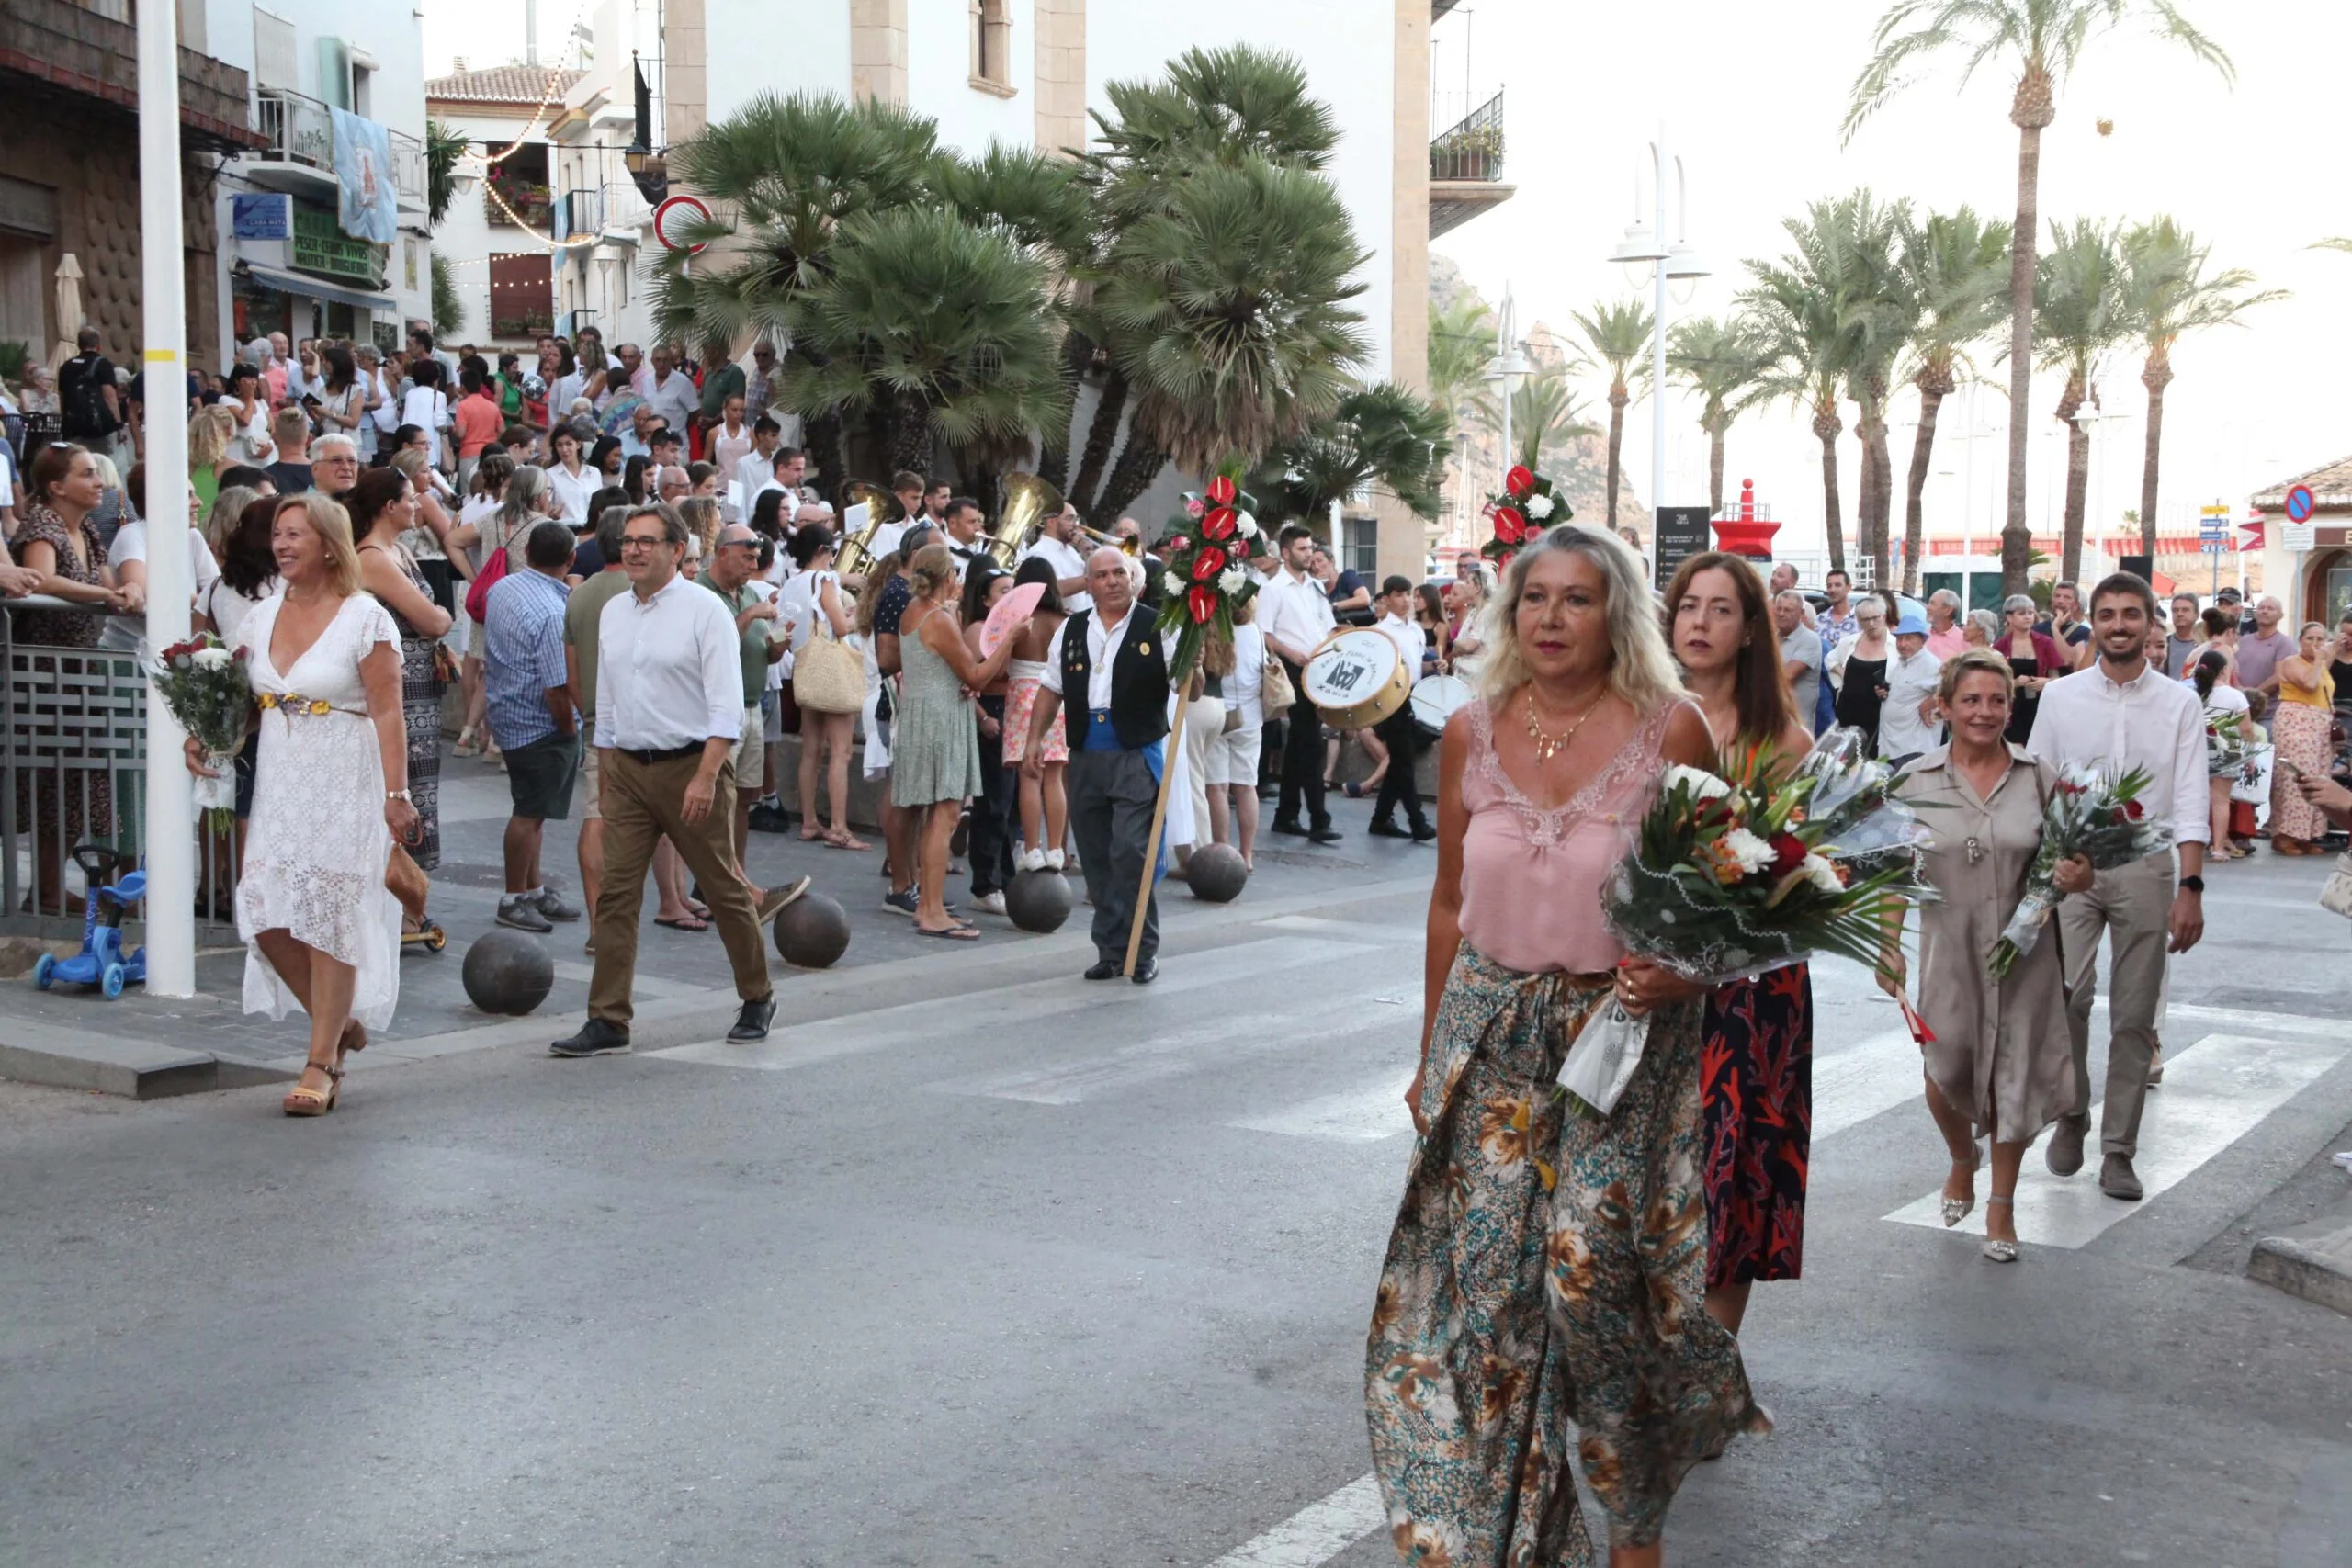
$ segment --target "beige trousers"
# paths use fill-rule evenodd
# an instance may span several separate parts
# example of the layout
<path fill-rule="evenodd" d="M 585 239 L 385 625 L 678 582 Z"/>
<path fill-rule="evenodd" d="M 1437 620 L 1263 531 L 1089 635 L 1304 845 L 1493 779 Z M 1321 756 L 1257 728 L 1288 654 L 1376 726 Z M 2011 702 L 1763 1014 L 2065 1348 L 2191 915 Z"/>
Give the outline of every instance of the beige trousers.
<path fill-rule="evenodd" d="M 698 755 L 647 764 L 624 752 L 609 750 L 602 754 L 601 807 L 605 830 L 605 874 L 594 906 L 595 964 L 588 1007 L 590 1016 L 627 1029 L 633 1015 L 632 995 L 643 886 L 656 845 L 667 836 L 695 877 L 727 950 L 740 998 L 752 1001 L 773 994 L 756 907 L 733 856 L 734 783 L 730 766 L 720 767 L 709 812 L 691 825 L 682 818 L 683 797 L 699 765 Z"/>
<path fill-rule="evenodd" d="M 2073 1114 L 2086 1117 L 2089 1105 L 2088 1050 L 2090 1016 L 2097 988 L 2097 956 L 2102 934 L 2111 939 L 2110 1033 L 2100 1132 L 2102 1152 L 2134 1156 L 2158 1015 L 2165 986 L 2169 911 L 2176 891 L 2174 853 L 2169 850 L 2128 865 L 2097 874 L 2092 889 L 2063 899 L 2057 912 L 2066 972 L 2068 1029 L 2077 1087 Z"/>

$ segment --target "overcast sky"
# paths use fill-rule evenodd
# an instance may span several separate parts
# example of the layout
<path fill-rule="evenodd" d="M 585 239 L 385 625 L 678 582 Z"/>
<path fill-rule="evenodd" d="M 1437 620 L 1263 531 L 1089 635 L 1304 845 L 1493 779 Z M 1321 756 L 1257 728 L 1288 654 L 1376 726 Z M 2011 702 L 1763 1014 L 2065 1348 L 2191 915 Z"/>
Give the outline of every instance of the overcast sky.
<path fill-rule="evenodd" d="M 2014 213 L 2017 137 L 2007 118 L 2012 78 L 1988 68 L 1961 93 L 1949 74 L 1923 83 L 1839 148 L 1837 128 L 1882 5 L 1815 0 L 1797 8 L 1694 0 L 1672 6 L 1560 6 L 1548 0 L 1476 0 L 1437 26 L 1436 69 L 1449 103 L 1460 99 L 1466 41 L 1473 96 L 1504 85 L 1511 201 L 1435 243 L 1491 300 L 1511 285 L 1522 321 L 1565 324 L 1567 311 L 1627 288 L 1608 255 L 1632 217 L 1634 181 L 1660 111 L 1689 171 L 1690 236 L 1716 266 L 1684 311 L 1723 312 L 1747 275 L 1739 262 L 1784 251 L 1781 220 L 1814 199 L 1864 186 L 1938 210 L 1965 203 L 2004 219 Z M 2352 7 L 2277 0 L 2184 0 L 2184 9 L 2228 50 L 2238 70 L 2235 88 L 2183 53 L 2129 32 L 2098 40 L 2092 62 L 2061 91 L 2058 121 L 2043 134 L 2041 189 L 2044 218 L 2173 216 L 2211 244 L 2215 265 L 2244 266 L 2295 297 L 2253 313 L 2247 329 L 2219 329 L 2182 341 L 2165 408 L 2163 522 L 2215 499 L 2240 504 L 2253 490 L 2352 452 L 2352 378 L 2342 371 L 2352 303 L 2352 254 L 2306 249 L 2317 237 L 2352 232 L 2352 199 L 2344 195 L 2346 134 L 2326 65 L 2352 55 Z M 1764 412 L 1733 427 L 1726 488 L 1749 476 L 1777 515 L 1819 534 L 1818 443 L 1790 415 Z M 2104 408 L 2131 415 L 2104 427 L 2107 513 L 2137 506 L 2144 399 L 2138 355 L 2125 352 L 2101 376 Z M 1705 449 L 1692 406 L 1668 400 L 1668 502 L 1705 501 Z M 1976 514 L 1996 527 L 2002 436 L 1975 443 Z M 2037 376 L 2030 415 L 2037 464 L 2055 447 L 2057 376 Z M 1627 468 L 1646 493 L 1651 453 L 1647 408 L 1636 405 L 1626 444 Z M 1946 502 L 1959 506 L 1966 447 L 1944 447 Z M 1857 446 L 1847 437 L 1843 482 L 1849 534 Z M 2030 496 L 2037 521 L 2052 488 L 2038 467 Z M 1984 423 L 1998 424 L 2006 400 L 1986 395 Z M 1895 463 L 1907 470 L 1909 432 L 1896 430 Z"/>
<path fill-rule="evenodd" d="M 1607 256 L 1632 216 L 1634 180 L 1661 110 L 1690 174 L 1690 237 L 1715 264 L 1715 274 L 1670 313 L 1724 311 L 1746 276 L 1743 260 L 1781 254 L 1781 220 L 1811 200 L 1863 186 L 1937 210 L 1966 203 L 1993 217 L 2014 211 L 2016 135 L 2007 119 L 2011 80 L 1994 69 L 1956 93 L 1949 73 L 1925 81 L 1840 149 L 1837 126 L 1882 5 L 1856 0 L 1809 0 L 1797 9 L 1712 0 L 1661 6 L 1556 5 L 1556 0 L 1474 0 L 1437 25 L 1433 68 L 1444 109 L 1506 86 L 1510 203 L 1435 243 L 1491 300 L 1513 287 L 1523 323 L 1566 325 L 1567 311 L 1628 288 Z M 2044 218 L 2173 216 L 2211 243 L 2216 265 L 2243 265 L 2294 298 L 2255 312 L 2247 328 L 2210 331 L 2180 344 L 2165 413 L 2165 525 L 2214 499 L 2240 504 L 2253 490 L 2352 452 L 2352 376 L 2341 371 L 2352 330 L 2352 254 L 2307 249 L 2315 238 L 2352 231 L 2352 198 L 2344 195 L 2346 134 L 2329 82 L 2331 63 L 2352 57 L 2352 7 L 2299 0 L 2185 0 L 2185 7 L 2234 58 L 2238 85 L 2134 31 L 2107 37 L 2059 97 L 2060 120 L 2044 134 L 2041 188 Z M 1749 476 L 1776 515 L 1818 537 L 1818 445 L 1792 415 L 1768 411 L 1743 419 L 1730 435 L 1729 488 Z M 2101 426 L 2090 500 L 2110 520 L 2136 503 L 2144 398 L 2130 352 L 2104 367 L 2103 407 L 2124 416 Z M 520 56 L 521 0 L 424 0 L 425 67 L 437 73 L 459 52 L 479 65 Z M 1668 501 L 1704 502 L 1704 447 L 1690 407 L 1668 398 Z M 1973 462 L 1975 517 L 1997 526 L 2004 400 L 1985 394 Z M 2056 492 L 2045 458 L 2063 459 L 2052 374 L 2035 380 L 2032 504 L 2037 521 Z M 1945 445 L 1930 507 L 1958 508 L 1970 473 L 1970 443 Z M 1647 499 L 1651 444 L 1645 404 L 1629 416 L 1626 466 Z M 540 39 L 552 49 L 575 6 L 543 0 Z M 1849 530 L 1858 448 L 1843 441 Z M 1896 463 L 1908 468 L 1908 432 L 1896 429 Z"/>

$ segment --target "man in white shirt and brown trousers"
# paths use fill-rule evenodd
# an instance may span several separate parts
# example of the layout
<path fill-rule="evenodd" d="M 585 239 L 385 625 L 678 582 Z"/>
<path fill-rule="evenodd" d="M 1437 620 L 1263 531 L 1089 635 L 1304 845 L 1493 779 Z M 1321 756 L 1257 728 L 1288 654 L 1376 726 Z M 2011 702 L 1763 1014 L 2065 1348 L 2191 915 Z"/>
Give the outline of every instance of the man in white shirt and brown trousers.
<path fill-rule="evenodd" d="M 632 589 L 607 603 L 599 619 L 594 743 L 600 756 L 600 809 L 604 826 L 605 875 L 595 901 L 595 963 L 586 1022 L 578 1033 L 550 1045 L 556 1056 L 585 1057 L 629 1051 L 634 970 L 644 880 L 659 840 L 669 837 L 698 881 L 728 952 L 741 1008 L 727 1040 L 742 1043 L 765 1038 L 775 1009 L 761 928 L 808 887 L 808 876 L 772 890 L 756 905 L 734 854 L 732 755 L 740 739 L 743 709 L 739 635 L 719 597 L 679 575 L 689 533 L 674 508 L 654 503 L 631 510 L 621 535 L 622 561 Z"/>
<path fill-rule="evenodd" d="M 2098 874 L 2091 889 L 2061 901 L 2056 918 L 2066 973 L 2069 1028 L 2077 1085 L 2075 1109 L 2054 1126 L 2044 1157 L 2052 1173 L 2066 1177 L 2080 1169 L 2089 1122 L 2088 1042 L 2099 937 L 2111 936 L 2110 1035 L 2102 1113 L 2100 1190 L 2133 1201 L 2144 1194 L 2133 1166 L 2168 953 L 2185 953 L 2202 937 L 2202 857 L 2210 836 L 2204 713 L 2193 688 L 2148 665 L 2143 650 L 2159 610 L 2149 583 L 2132 573 L 2115 573 L 2093 589 L 2089 621 L 2097 661 L 2054 682 L 2043 691 L 2027 750 L 2061 769 L 2083 765 L 2147 772 L 2152 781 L 2141 797 L 2150 818 L 2173 826 L 2176 848 Z"/>

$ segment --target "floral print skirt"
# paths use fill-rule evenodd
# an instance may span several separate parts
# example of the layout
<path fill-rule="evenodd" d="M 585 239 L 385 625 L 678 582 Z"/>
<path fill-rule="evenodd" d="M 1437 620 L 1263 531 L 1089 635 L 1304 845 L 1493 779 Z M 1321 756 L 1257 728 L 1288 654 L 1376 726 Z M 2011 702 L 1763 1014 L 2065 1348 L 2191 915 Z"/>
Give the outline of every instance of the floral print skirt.
<path fill-rule="evenodd" d="M 1643 1060 L 1612 1114 L 1603 1121 L 1568 1113 L 1555 1079 L 1567 1043 L 1609 997 L 1609 977 L 1511 972 L 1463 945 L 1440 1001 L 1419 1109 L 1431 1130 L 1417 1142 L 1381 1279 L 1367 1348 L 1367 1409 L 1374 1459 L 1399 1557 L 1430 1568 L 1577 1568 L 1599 1562 L 1568 1466 L 1569 1435 L 1615 1546 L 1657 1541 L 1673 1495 L 1689 1468 L 1741 1432 L 1770 1429 L 1752 1397 L 1735 1339 L 1702 1311 L 1708 1236 L 1701 1173 L 1698 1002 L 1656 1011 Z"/>
<path fill-rule="evenodd" d="M 1716 987 L 1706 1001 L 1702 1035 L 1702 1090 L 1704 1117 L 1703 1181 L 1708 1209 L 1711 1289 L 1741 1280 L 1795 1280 L 1801 1273 L 1811 1122 L 1812 1008 L 1808 964 L 1797 964 Z"/>

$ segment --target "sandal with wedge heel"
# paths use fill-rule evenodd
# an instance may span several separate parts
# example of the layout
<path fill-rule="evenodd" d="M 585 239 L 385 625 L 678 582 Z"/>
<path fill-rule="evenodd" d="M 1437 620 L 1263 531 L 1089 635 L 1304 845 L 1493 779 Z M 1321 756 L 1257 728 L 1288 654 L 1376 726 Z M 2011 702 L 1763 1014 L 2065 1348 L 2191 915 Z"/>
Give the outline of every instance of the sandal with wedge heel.
<path fill-rule="evenodd" d="M 281 1108 L 286 1115 L 299 1117 L 319 1117 L 331 1112 L 339 1098 L 339 1088 L 345 1070 L 339 1064 L 333 1067 L 322 1067 L 315 1063 L 306 1063 L 305 1073 L 315 1068 L 324 1074 L 329 1081 L 327 1089 L 321 1091 L 298 1083 L 282 1100 Z"/>

